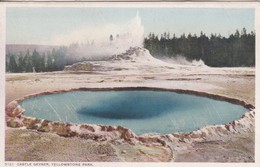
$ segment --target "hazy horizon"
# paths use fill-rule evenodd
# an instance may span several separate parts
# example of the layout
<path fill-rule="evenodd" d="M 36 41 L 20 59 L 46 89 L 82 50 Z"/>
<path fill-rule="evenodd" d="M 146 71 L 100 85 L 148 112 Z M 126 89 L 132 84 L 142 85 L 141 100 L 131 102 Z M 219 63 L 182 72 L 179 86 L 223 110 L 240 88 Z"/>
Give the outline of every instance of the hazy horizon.
<path fill-rule="evenodd" d="M 133 31 L 136 29 L 136 25 L 130 24 L 129 23 L 136 18 L 137 13 L 139 13 L 140 21 L 139 29 L 143 32 L 143 36 L 147 36 L 151 32 L 159 35 L 165 32 L 169 32 L 171 35 L 174 34 L 178 37 L 184 33 L 187 35 L 188 33 L 199 35 L 202 30 L 208 37 L 211 34 L 219 34 L 226 37 L 238 30 L 242 30 L 242 28 L 246 28 L 247 32 L 254 31 L 254 21 L 255 17 L 254 13 L 254 9 L 248 8 L 239 9 L 223 8 L 20 8 L 9 7 L 11 8 L 7 8 L 6 21 L 6 44 L 26 44 L 59 45 L 67 45 L 70 43 L 89 43 L 93 41 L 101 42 L 108 39 L 110 34 L 116 35 L 118 33 Z"/>

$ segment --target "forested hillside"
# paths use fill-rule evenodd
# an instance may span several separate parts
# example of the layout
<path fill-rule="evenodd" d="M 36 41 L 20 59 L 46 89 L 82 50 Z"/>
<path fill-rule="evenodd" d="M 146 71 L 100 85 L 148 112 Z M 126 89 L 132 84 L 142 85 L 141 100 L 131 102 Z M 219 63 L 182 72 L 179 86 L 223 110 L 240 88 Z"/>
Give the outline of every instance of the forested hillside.
<path fill-rule="evenodd" d="M 238 30 L 233 34 L 229 35 L 229 37 L 224 37 L 220 35 L 212 34 L 208 37 L 202 31 L 199 36 L 190 34 L 186 35 L 184 34 L 179 37 L 166 32 L 159 37 L 153 33 L 150 33 L 148 37 L 145 38 L 144 47 L 150 51 L 152 55 L 158 58 L 166 57 L 170 57 L 182 56 L 189 60 L 200 59 L 204 61 L 206 65 L 213 67 L 236 67 L 251 66 L 255 66 L 255 33 L 253 32 L 247 33 L 245 28 L 240 32 Z"/>

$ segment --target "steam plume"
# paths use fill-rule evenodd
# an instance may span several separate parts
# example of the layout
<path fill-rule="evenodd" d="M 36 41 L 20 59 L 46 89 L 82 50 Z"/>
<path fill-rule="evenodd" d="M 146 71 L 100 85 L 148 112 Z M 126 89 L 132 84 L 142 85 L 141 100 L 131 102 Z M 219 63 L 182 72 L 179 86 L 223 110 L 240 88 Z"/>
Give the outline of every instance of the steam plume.
<path fill-rule="evenodd" d="M 140 46 L 138 47 L 143 47 L 144 33 L 144 28 L 141 23 L 141 19 L 139 16 L 138 11 L 136 15 L 133 19 L 122 25 L 118 25 L 110 24 L 103 27 L 92 27 L 94 26 L 80 28 L 66 35 L 55 38 L 52 42 L 53 44 L 58 45 L 56 44 L 62 45 L 69 46 L 70 52 L 74 53 L 78 57 L 84 57 L 88 59 L 99 58 L 112 55 L 117 54 L 124 52 L 131 47 Z"/>

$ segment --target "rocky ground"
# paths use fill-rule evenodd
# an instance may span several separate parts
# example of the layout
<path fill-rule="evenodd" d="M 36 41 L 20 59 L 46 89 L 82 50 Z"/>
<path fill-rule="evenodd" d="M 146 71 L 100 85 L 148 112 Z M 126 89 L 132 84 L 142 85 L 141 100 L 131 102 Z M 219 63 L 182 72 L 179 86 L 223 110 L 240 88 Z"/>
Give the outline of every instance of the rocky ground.
<path fill-rule="evenodd" d="M 249 131 L 241 131 L 224 135 L 220 134 L 214 138 L 208 138 L 206 137 L 202 140 L 189 142 L 180 140 L 167 143 L 166 145 L 141 143 L 131 143 L 114 140 L 99 142 L 90 139 L 86 139 L 78 137 L 62 137 L 52 133 L 45 133 L 32 130 L 6 127 L 5 146 L 5 161 L 89 161 L 93 162 L 102 161 L 122 161 L 133 162 L 143 161 L 147 162 L 154 161 L 164 162 L 168 161 L 183 162 L 255 162 L 255 132 L 254 127 Z M 161 63 L 152 69 L 149 65 L 145 67 L 140 64 L 134 67 L 125 65 L 126 69 L 122 69 L 123 65 L 119 65 L 121 69 L 115 68 L 110 71 L 104 70 L 70 70 L 58 72 L 46 73 L 6 74 L 6 105 L 15 99 L 20 98 L 26 95 L 49 91 L 66 90 L 74 88 L 98 88 L 129 87 L 156 87 L 161 88 L 191 90 L 224 96 L 239 99 L 253 105 L 255 104 L 255 68 L 213 68 L 203 67 L 173 66 Z M 107 66 L 99 62 L 99 67 L 105 66 Z"/>

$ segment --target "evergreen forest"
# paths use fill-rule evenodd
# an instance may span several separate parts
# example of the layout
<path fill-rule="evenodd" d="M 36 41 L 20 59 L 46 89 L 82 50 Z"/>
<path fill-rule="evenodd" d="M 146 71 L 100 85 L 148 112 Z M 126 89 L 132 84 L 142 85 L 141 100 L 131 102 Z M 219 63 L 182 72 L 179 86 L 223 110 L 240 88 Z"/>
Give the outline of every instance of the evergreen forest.
<path fill-rule="evenodd" d="M 182 56 L 189 60 L 203 60 L 206 65 L 212 67 L 255 67 L 255 33 L 253 32 L 248 33 L 244 27 L 240 33 L 238 29 L 234 34 L 229 35 L 229 37 L 224 37 L 220 35 L 212 34 L 208 37 L 202 31 L 199 36 L 190 34 L 186 35 L 184 34 L 177 38 L 174 33 L 172 36 L 170 33 L 164 33 L 159 37 L 153 33 L 151 33 L 145 38 L 144 45 L 146 49 L 148 49 L 153 56 L 159 59 L 165 57 L 172 58 L 170 57 Z"/>

